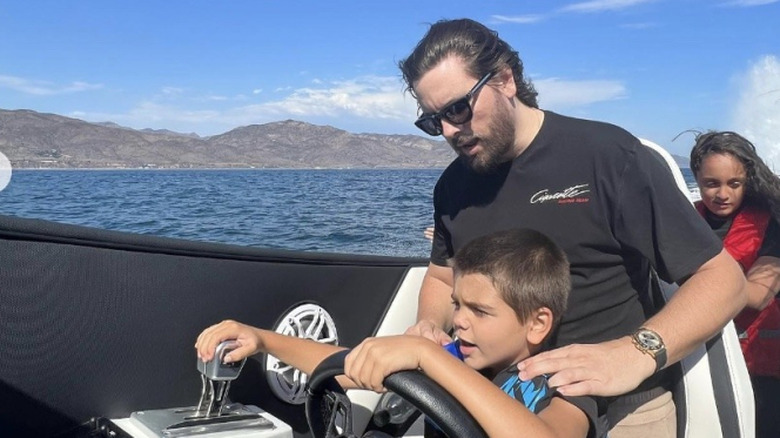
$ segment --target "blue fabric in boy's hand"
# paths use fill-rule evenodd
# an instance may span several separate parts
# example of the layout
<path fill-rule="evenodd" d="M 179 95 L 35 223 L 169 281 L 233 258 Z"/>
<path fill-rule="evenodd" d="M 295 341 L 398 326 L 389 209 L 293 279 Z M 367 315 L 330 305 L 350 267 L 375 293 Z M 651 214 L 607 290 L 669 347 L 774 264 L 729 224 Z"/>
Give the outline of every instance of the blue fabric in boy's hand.
<path fill-rule="evenodd" d="M 444 348 L 454 356 L 460 360 L 464 360 L 464 358 L 460 350 L 460 345 L 459 341 L 456 340 L 444 346 Z"/>

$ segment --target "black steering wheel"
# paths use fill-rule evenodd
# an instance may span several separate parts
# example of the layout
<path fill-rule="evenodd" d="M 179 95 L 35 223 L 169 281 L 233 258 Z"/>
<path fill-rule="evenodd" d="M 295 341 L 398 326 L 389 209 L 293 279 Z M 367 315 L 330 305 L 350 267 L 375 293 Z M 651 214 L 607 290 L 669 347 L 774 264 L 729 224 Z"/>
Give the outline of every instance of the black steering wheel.
<path fill-rule="evenodd" d="M 486 433 L 468 411 L 453 397 L 439 385 L 417 370 L 408 370 L 389 375 L 384 382 L 385 386 L 411 403 L 430 419 L 449 437 L 455 438 L 460 437 L 487 438 Z M 318 438 L 357 437 L 352 433 L 351 420 L 351 404 L 334 377 L 344 374 L 344 359 L 350 350 L 343 350 L 328 357 L 313 371 L 308 382 L 307 398 L 305 404 L 307 420 L 312 434 Z M 336 414 L 343 415 L 342 433 L 336 431 Z"/>

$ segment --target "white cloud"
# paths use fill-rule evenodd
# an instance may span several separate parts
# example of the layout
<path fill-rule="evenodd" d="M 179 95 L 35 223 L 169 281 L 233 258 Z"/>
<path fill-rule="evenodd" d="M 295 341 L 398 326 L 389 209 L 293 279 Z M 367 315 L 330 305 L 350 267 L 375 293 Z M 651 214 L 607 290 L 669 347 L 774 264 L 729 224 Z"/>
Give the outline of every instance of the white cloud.
<path fill-rule="evenodd" d="M 503 15 L 491 15 L 491 23 L 504 23 L 527 24 L 536 23 L 561 14 L 572 13 L 591 13 L 621 10 L 647 3 L 653 2 L 658 0 L 593 0 L 589 1 L 572 3 L 545 14 Z M 620 26 L 624 28 L 637 29 L 643 29 L 656 26 L 651 23 L 630 23 Z M 765 1 L 780 1 L 780 0 L 736 0 L 743 2 L 754 1 L 752 2 Z"/>
<path fill-rule="evenodd" d="M 135 128 L 157 128 L 176 129 L 165 124 L 169 122 L 183 122 L 199 124 L 211 121 L 219 117 L 219 111 L 203 110 L 188 110 L 179 108 L 150 101 L 143 101 L 126 113 L 111 113 L 76 111 L 70 112 L 69 116 L 95 122 L 109 121 Z"/>
<path fill-rule="evenodd" d="M 169 86 L 167 87 L 163 87 L 161 91 L 163 94 L 168 95 L 180 95 L 184 93 L 184 89 L 176 87 Z"/>
<path fill-rule="evenodd" d="M 91 84 L 86 82 L 78 81 L 73 82 L 69 85 L 59 86 L 46 81 L 41 81 L 11 76 L 6 76 L 0 75 L 0 88 L 6 88 L 28 94 L 40 96 L 48 96 L 62 94 L 69 94 L 99 89 L 103 88 L 103 84 Z"/>
<path fill-rule="evenodd" d="M 775 172 L 780 172 L 780 59 L 773 55 L 766 55 L 751 65 L 746 72 L 737 78 L 738 98 L 732 118 L 735 131 L 743 135 L 754 143 L 760 155 Z"/>
<path fill-rule="evenodd" d="M 349 80 L 334 82 L 317 88 L 311 87 L 297 89 L 282 99 L 244 108 L 249 112 L 296 116 L 354 116 L 372 119 L 408 119 L 417 107 L 406 102 L 402 94 L 402 86 L 398 77 L 365 76 Z"/>
<path fill-rule="evenodd" d="M 142 102 L 140 105 L 133 109 L 127 114 L 123 116 L 119 116 L 120 120 L 133 123 L 142 126 L 146 121 L 157 122 L 163 122 L 170 121 L 179 123 L 183 122 L 199 124 L 212 121 L 220 117 L 219 111 L 209 110 L 191 110 L 183 109 L 151 102 Z"/>
<path fill-rule="evenodd" d="M 613 10 L 617 10 L 624 9 L 641 4 L 650 2 L 655 0 L 593 0 L 590 1 L 575 3 L 565 6 L 559 10 L 562 12 L 566 12 L 589 13 Z"/>
<path fill-rule="evenodd" d="M 256 95 L 262 93 L 263 91 L 263 89 L 255 89 L 251 91 L 253 92 L 252 93 Z"/>
<path fill-rule="evenodd" d="M 101 84 L 92 84 L 80 81 L 76 81 L 70 85 L 63 87 L 58 90 L 55 90 L 55 94 L 62 93 L 72 93 L 93 90 L 99 89 L 104 86 Z"/>
<path fill-rule="evenodd" d="M 736 0 L 732 1 L 729 1 L 722 4 L 724 6 L 748 7 L 759 6 L 775 3 L 780 0 Z"/>
<path fill-rule="evenodd" d="M 620 28 L 636 30 L 641 30 L 653 28 L 657 27 L 659 26 L 655 23 L 647 22 L 643 22 L 639 23 L 629 23 L 623 24 L 619 26 Z"/>
<path fill-rule="evenodd" d="M 546 17 L 544 15 L 536 14 L 530 14 L 528 15 L 509 16 L 505 15 L 491 15 L 492 22 L 497 23 L 510 23 L 525 24 L 529 24 L 541 21 Z"/>
<path fill-rule="evenodd" d="M 211 135 L 243 125 L 262 123 L 288 118 L 313 122 L 326 119 L 343 119 L 371 121 L 394 121 L 407 122 L 413 119 L 416 113 L 416 104 L 414 100 L 405 96 L 400 78 L 393 76 L 388 77 L 366 76 L 343 81 L 323 83 L 321 87 L 308 87 L 291 90 L 280 99 L 251 105 L 235 106 L 225 109 L 209 109 L 209 102 L 205 99 L 189 99 L 207 108 L 200 110 L 185 109 L 182 96 L 178 99 L 161 99 L 157 96 L 141 103 L 126 114 L 79 113 L 77 117 L 93 121 L 111 121 L 136 128 L 164 128 L 186 132 L 195 131 L 202 135 Z"/>
<path fill-rule="evenodd" d="M 196 132 L 201 135 L 211 135 L 224 132 L 239 126 L 289 119 L 339 126 L 351 125 L 374 126 L 371 130 L 378 132 L 389 127 L 413 130 L 411 122 L 415 117 L 417 108 L 415 100 L 403 92 L 404 87 L 398 76 L 363 76 L 343 81 L 323 82 L 322 86 L 311 86 L 287 91 L 279 99 L 248 105 L 235 104 L 226 107 L 224 103 L 186 97 L 186 92 L 173 100 L 170 95 L 158 95 L 138 104 L 134 109 L 122 114 L 90 113 L 71 113 L 76 117 L 96 122 L 109 121 L 139 129 L 144 128 L 169 129 L 182 132 Z M 578 81 L 549 78 L 533 80 L 540 93 L 540 102 L 544 108 L 557 110 L 583 106 L 598 102 L 624 98 L 627 93 L 625 86 L 619 81 L 599 80 Z"/>
<path fill-rule="evenodd" d="M 584 80 L 578 81 L 562 80 L 558 78 L 548 78 L 546 79 L 536 79 L 532 82 L 539 93 L 540 106 L 549 109 L 557 109 L 583 106 L 594 103 L 625 98 L 628 92 L 622 82 L 607 80 Z"/>
<path fill-rule="evenodd" d="M 229 100 L 229 98 L 225 96 L 217 95 L 207 95 L 209 96 L 205 96 L 204 100 L 209 101 L 225 101 Z"/>

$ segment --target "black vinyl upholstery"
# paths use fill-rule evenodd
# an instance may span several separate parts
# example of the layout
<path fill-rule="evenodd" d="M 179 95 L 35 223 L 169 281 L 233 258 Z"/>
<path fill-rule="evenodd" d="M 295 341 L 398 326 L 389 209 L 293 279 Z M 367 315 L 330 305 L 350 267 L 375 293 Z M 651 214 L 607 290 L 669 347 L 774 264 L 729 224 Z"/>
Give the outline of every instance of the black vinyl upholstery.
<path fill-rule="evenodd" d="M 273 327 L 278 317 L 295 304 L 312 301 L 324 307 L 334 317 L 342 345 L 351 346 L 374 333 L 409 266 L 425 264 L 424 260 L 366 256 L 306 253 L 194 242 L 101 230 L 0 215 L 0 405 L 0 435 L 50 436 L 60 434 L 92 417 L 121 418 L 136 410 L 193 405 L 198 401 L 200 382 L 193 345 L 200 330 L 227 317 L 261 327 Z M 278 401 L 269 391 L 258 357 L 248 361 L 241 378 L 232 385 L 231 396 L 234 401 L 258 405 L 290 424 L 298 434 L 307 434 L 303 408 Z"/>

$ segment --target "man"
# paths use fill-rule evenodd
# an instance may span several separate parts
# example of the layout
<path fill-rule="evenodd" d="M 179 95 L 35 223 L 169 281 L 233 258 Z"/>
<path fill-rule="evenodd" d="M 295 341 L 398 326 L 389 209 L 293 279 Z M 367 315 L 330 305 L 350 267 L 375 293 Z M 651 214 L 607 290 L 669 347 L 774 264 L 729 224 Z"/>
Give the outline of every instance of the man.
<path fill-rule="evenodd" d="M 468 241 L 493 231 L 517 227 L 533 228 L 548 235 L 568 254 L 573 287 L 567 312 L 547 351 L 518 364 L 520 379 L 551 373 L 550 384 L 566 395 L 607 395 L 602 401 L 614 437 L 675 436 L 675 412 L 664 374 L 658 372 L 686 355 L 724 326 L 745 305 L 744 278 L 736 264 L 678 190 L 661 159 L 623 129 L 607 124 L 568 118 L 538 108 L 535 90 L 523 76 L 523 65 L 516 52 L 494 32 L 471 20 L 436 22 L 408 58 L 400 63 L 402 74 L 422 113 L 415 124 L 430 135 L 443 135 L 459 156 L 443 173 L 434 191 L 435 229 L 431 261 L 420 292 L 418 322 L 406 332 L 422 335 L 443 344 L 450 340 L 452 273 L 446 261 Z M 651 267 L 667 282 L 686 280 L 670 302 L 657 314 L 648 292 Z"/>

